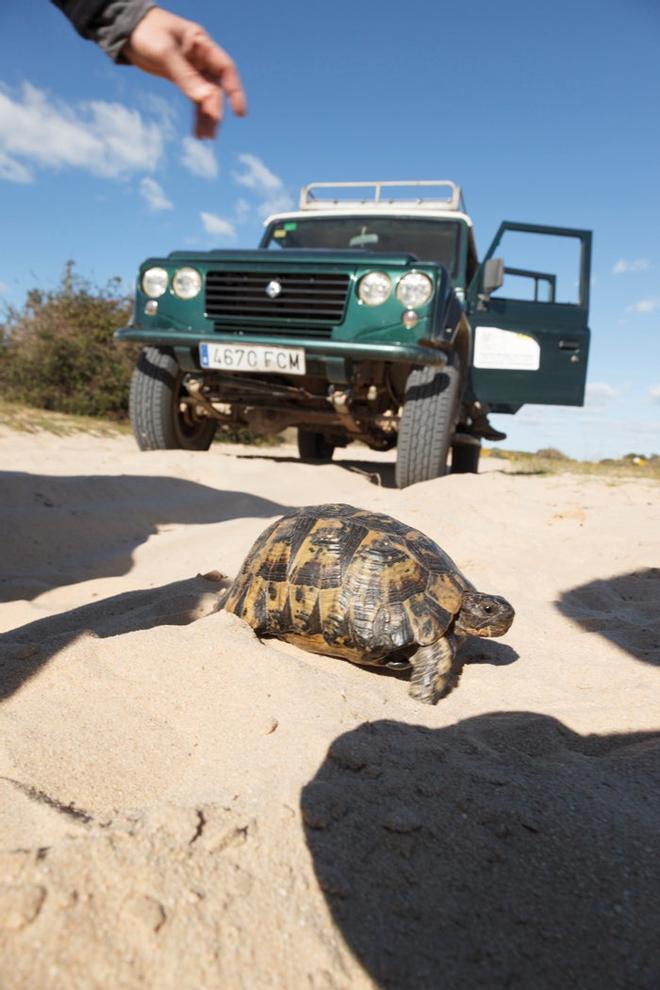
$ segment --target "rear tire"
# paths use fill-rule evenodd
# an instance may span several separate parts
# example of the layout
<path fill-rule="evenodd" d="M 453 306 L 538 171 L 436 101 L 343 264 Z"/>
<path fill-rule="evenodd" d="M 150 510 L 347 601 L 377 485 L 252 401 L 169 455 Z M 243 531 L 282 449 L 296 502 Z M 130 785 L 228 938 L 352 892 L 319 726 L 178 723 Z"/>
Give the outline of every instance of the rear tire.
<path fill-rule="evenodd" d="M 408 377 L 399 431 L 395 478 L 397 487 L 401 488 L 442 476 L 446 473 L 449 450 L 460 408 L 461 371 L 458 355 L 451 355 L 445 367 L 427 366 L 413 370 Z"/>
<path fill-rule="evenodd" d="M 129 403 L 130 421 L 137 444 L 141 450 L 164 450 L 169 449 L 208 450 L 217 428 L 217 422 L 211 418 L 195 416 L 189 404 L 184 411 L 181 407 L 181 397 L 187 393 L 183 382 L 184 374 L 171 354 L 153 347 L 147 347 L 141 352 L 131 380 Z"/>
<path fill-rule="evenodd" d="M 316 432 L 298 429 L 298 440 L 297 438 L 299 457 L 303 462 L 314 463 L 326 463 L 331 461 L 336 446 L 330 442 L 323 434 Z"/>
<path fill-rule="evenodd" d="M 481 445 L 477 438 L 470 438 L 474 440 L 474 443 L 464 442 L 456 443 L 452 444 L 451 470 L 451 474 L 462 473 L 478 473 L 478 468 L 481 450 Z"/>

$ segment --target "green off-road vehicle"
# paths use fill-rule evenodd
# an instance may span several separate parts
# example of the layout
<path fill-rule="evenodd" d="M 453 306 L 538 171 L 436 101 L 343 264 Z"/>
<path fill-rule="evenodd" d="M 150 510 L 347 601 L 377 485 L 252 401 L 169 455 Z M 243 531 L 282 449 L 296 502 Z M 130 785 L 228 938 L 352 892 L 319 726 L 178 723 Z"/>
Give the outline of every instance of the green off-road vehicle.
<path fill-rule="evenodd" d="M 400 488 L 454 471 L 477 471 L 481 439 L 502 439 L 489 423 L 488 412 L 514 413 L 525 403 L 582 405 L 589 344 L 588 314 L 591 232 L 576 229 L 504 222 L 481 261 L 459 187 L 448 181 L 311 184 L 302 190 L 299 210 L 268 218 L 259 250 L 178 251 L 145 261 L 138 275 L 134 323 L 116 333 L 119 339 L 144 344 L 132 381 L 130 401 L 132 427 L 141 449 L 208 449 L 219 424 L 269 435 L 296 426 L 300 456 L 307 461 L 328 461 L 336 448 L 358 439 L 377 451 L 397 447 L 396 480 Z"/>

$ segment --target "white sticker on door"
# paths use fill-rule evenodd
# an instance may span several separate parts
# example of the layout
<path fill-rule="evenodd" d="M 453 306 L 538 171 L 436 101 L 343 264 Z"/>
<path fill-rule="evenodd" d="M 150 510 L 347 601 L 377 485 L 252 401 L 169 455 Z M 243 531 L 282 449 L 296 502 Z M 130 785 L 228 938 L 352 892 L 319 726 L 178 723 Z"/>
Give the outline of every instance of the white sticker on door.
<path fill-rule="evenodd" d="M 535 339 L 525 334 L 500 329 L 495 327 L 479 326 L 476 330 L 476 334 L 473 365 L 477 368 L 535 371 L 540 368 L 540 347 Z"/>

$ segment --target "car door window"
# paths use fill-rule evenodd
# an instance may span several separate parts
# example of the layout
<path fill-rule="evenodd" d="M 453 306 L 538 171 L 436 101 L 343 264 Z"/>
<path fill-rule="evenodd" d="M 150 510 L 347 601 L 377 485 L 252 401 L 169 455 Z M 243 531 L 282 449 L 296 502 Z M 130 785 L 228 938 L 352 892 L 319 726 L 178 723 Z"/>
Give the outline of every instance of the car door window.
<path fill-rule="evenodd" d="M 547 303 L 579 304 L 580 280 L 580 262 L 581 242 L 577 237 L 561 236 L 514 230 L 505 230 L 497 249 L 497 254 L 505 260 L 504 283 L 492 294 L 496 298 Z"/>

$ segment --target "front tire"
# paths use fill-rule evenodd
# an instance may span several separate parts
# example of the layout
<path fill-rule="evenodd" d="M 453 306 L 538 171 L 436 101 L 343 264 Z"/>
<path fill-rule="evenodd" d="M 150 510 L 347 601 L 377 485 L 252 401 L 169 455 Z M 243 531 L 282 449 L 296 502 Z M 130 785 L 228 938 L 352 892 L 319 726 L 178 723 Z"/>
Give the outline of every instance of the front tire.
<path fill-rule="evenodd" d="M 448 455 L 460 407 L 461 371 L 457 355 L 452 355 L 444 367 L 427 366 L 413 370 L 408 378 L 399 430 L 396 469 L 395 476 L 397 487 L 404 488 L 410 485 L 443 476 L 446 472 Z"/>
<path fill-rule="evenodd" d="M 141 450 L 164 450 L 168 449 L 207 450 L 212 442 L 217 426 L 216 420 L 195 415 L 189 403 L 182 408 L 182 397 L 187 394 L 183 382 L 184 375 L 173 355 L 153 347 L 147 347 L 141 352 L 131 380 L 129 403 L 130 421 L 137 444 Z"/>
<path fill-rule="evenodd" d="M 304 462 L 313 463 L 327 463 L 331 461 L 335 447 L 323 434 L 316 432 L 298 429 L 297 438 L 298 450 L 300 459 Z"/>

